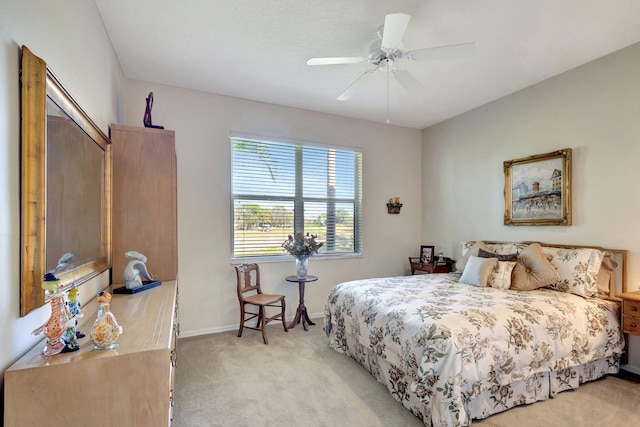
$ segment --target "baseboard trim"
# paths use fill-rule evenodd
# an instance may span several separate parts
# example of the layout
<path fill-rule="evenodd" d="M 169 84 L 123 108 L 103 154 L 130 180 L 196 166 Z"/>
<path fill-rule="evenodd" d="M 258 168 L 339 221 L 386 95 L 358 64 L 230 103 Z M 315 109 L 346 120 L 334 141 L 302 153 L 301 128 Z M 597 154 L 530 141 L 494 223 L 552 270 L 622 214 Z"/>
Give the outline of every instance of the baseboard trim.
<path fill-rule="evenodd" d="M 205 335 L 225 332 L 232 331 L 238 331 L 238 324 L 232 324 L 234 325 L 229 325 L 211 328 L 192 330 L 186 330 L 188 331 L 180 330 L 179 339 Z M 309 313 L 309 317 L 312 319 L 322 319 L 324 315 L 324 311 L 319 313 Z M 292 316 L 286 320 L 288 324 L 293 321 L 294 317 Z M 267 326 L 276 326 L 278 323 L 274 322 Z"/>
<path fill-rule="evenodd" d="M 638 368 L 632 365 L 626 364 L 621 364 L 620 366 L 620 370 L 621 369 L 634 374 L 640 376 L 640 368 Z"/>
<path fill-rule="evenodd" d="M 628 381 L 630 381 L 636 384 L 640 384 L 640 371 L 637 367 L 623 364 L 621 364 L 620 369 L 618 373 L 613 376 Z"/>

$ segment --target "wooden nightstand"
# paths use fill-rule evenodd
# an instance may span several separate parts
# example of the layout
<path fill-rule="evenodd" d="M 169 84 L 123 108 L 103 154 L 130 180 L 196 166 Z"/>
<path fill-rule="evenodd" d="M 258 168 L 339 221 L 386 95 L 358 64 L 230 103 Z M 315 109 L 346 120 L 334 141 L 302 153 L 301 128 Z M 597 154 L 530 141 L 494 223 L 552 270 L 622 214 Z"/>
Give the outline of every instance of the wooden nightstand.
<path fill-rule="evenodd" d="M 451 272 L 453 261 L 447 258 L 445 260 L 447 264 L 439 265 L 435 262 L 427 263 L 422 263 L 419 257 L 409 257 L 410 268 L 411 270 L 411 274 L 414 275 L 416 270 L 422 271 L 428 273 L 447 273 Z"/>
<path fill-rule="evenodd" d="M 640 290 L 635 292 L 627 292 L 619 295 L 622 300 L 622 324 L 624 333 L 640 336 Z"/>

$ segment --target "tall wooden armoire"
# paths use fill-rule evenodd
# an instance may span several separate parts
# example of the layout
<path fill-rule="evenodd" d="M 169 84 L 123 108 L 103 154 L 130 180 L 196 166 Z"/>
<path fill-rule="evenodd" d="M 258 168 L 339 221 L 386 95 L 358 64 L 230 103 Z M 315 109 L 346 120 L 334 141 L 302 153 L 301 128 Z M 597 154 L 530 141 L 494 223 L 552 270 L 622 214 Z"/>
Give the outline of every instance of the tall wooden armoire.
<path fill-rule="evenodd" d="M 125 258 L 125 251 L 137 251 L 147 257 L 146 267 L 156 280 L 167 281 L 176 279 L 178 266 L 177 245 L 177 204 L 175 131 L 119 125 L 111 125 L 112 153 L 112 238 L 113 252 L 112 283 L 123 283 L 122 274 L 130 259 Z"/>

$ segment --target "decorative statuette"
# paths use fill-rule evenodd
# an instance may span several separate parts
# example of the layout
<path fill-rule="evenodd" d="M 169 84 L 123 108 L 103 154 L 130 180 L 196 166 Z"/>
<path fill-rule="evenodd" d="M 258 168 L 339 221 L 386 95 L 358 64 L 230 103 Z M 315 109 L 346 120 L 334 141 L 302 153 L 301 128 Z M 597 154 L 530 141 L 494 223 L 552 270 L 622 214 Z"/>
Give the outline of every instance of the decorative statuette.
<path fill-rule="evenodd" d="M 33 335 L 38 335 L 44 333 L 46 337 L 45 347 L 43 349 L 43 355 L 50 356 L 60 353 L 66 347 L 62 337 L 66 330 L 66 325 L 70 317 L 65 302 L 63 293 L 60 288 L 60 280 L 52 273 L 47 273 L 44 277 L 44 281 L 41 286 L 48 294 L 51 307 L 51 314 L 48 321 L 33 331 Z"/>
<path fill-rule="evenodd" d="M 131 259 L 131 260 L 125 268 L 123 274 L 123 278 L 127 289 L 135 289 L 143 286 L 142 276 L 151 282 L 153 280 L 153 276 L 148 272 L 145 264 L 147 260 L 146 256 L 136 251 L 129 251 L 125 253 L 125 257 Z"/>
<path fill-rule="evenodd" d="M 81 306 L 78 300 L 78 290 L 75 284 L 74 284 L 67 294 L 67 307 L 69 315 L 69 320 L 66 325 L 66 330 L 63 336 L 66 346 L 63 352 L 75 351 L 79 349 L 77 339 L 85 337 L 85 335 L 77 329 L 78 319 L 84 316 L 81 312 Z"/>
<path fill-rule="evenodd" d="M 122 327 L 118 325 L 114 316 L 110 311 L 111 294 L 105 291 L 101 291 L 98 295 L 98 302 L 100 306 L 96 320 L 93 325 L 91 332 L 91 338 L 95 349 L 103 350 L 108 349 L 114 349 L 118 347 L 117 340 L 122 331 Z"/>
<path fill-rule="evenodd" d="M 146 107 L 143 119 L 143 123 L 145 127 L 149 128 L 164 129 L 164 127 L 163 126 L 155 125 L 152 124 L 152 119 L 151 112 L 153 104 L 153 92 L 150 92 L 147 98 L 146 99 Z"/>

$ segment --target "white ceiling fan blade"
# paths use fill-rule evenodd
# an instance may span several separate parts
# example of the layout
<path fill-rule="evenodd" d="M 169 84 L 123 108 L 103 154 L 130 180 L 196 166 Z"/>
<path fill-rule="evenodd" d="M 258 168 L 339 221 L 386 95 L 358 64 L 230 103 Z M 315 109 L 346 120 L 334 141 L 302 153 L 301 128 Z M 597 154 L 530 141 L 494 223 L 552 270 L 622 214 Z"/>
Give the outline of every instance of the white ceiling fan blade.
<path fill-rule="evenodd" d="M 351 64 L 355 64 L 368 62 L 368 58 L 364 57 L 328 57 L 324 58 L 311 58 L 307 61 L 307 65 L 311 66 L 316 65 L 328 65 Z"/>
<path fill-rule="evenodd" d="M 424 90 L 425 88 L 412 74 L 405 70 L 398 69 L 393 72 L 393 74 L 396 79 L 405 90 L 409 93 L 413 93 Z"/>
<path fill-rule="evenodd" d="M 386 14 L 383 32 L 383 36 L 381 46 L 383 50 L 392 50 L 400 48 L 401 41 L 407 26 L 410 19 L 410 15 L 401 13 L 397 13 L 395 14 Z"/>
<path fill-rule="evenodd" d="M 363 82 L 366 76 L 372 75 L 376 72 L 377 68 L 372 69 L 363 73 L 346 88 L 336 99 L 339 101 L 345 101 L 351 98 L 359 82 Z"/>
<path fill-rule="evenodd" d="M 459 59 L 471 57 L 476 54 L 476 47 L 475 43 L 466 43 L 462 44 L 459 44 L 422 49 L 410 51 L 405 54 L 405 58 L 410 61 L 432 60 L 445 59 Z"/>

